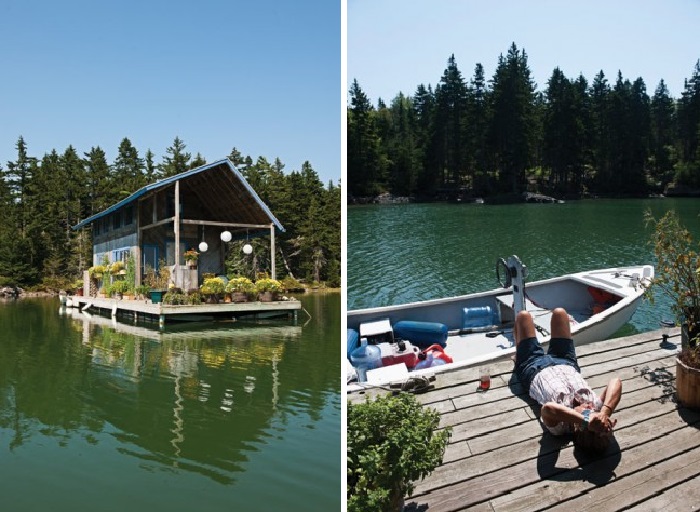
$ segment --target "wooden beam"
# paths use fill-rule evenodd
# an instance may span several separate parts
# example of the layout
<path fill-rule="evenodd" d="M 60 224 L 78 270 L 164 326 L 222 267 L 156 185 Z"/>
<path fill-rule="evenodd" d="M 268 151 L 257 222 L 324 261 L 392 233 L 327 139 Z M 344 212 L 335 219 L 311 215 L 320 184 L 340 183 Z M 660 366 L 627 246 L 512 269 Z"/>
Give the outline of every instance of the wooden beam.
<path fill-rule="evenodd" d="M 142 227 L 139 229 L 142 231 L 148 229 L 154 228 L 159 226 L 173 222 L 174 222 L 175 218 L 176 217 L 170 217 L 153 223 Z"/>
<path fill-rule="evenodd" d="M 270 224 L 270 228 L 271 252 L 271 276 L 274 281 L 276 278 L 275 254 L 275 239 L 274 224 Z"/>
<path fill-rule="evenodd" d="M 200 220 L 190 219 L 182 219 L 181 222 L 182 224 L 214 226 L 227 227 L 255 228 L 261 229 L 265 229 L 270 226 L 266 224 L 245 224 L 235 223 L 216 221 Z"/>
<path fill-rule="evenodd" d="M 179 266 L 180 256 L 180 180 L 175 181 L 175 212 L 174 223 L 175 245 L 175 257 L 174 264 L 176 267 Z"/>

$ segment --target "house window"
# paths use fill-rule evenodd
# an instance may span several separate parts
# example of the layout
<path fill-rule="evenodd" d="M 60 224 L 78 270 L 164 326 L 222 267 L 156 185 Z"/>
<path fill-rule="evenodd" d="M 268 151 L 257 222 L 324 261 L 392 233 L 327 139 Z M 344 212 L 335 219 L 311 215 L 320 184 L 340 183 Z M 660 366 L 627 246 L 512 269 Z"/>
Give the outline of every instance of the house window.
<path fill-rule="evenodd" d="M 129 247 L 124 247 L 112 251 L 112 262 L 118 261 L 122 261 L 126 263 L 131 251 Z"/>
<path fill-rule="evenodd" d="M 103 217 L 100 222 L 102 222 L 102 231 L 103 233 L 107 233 L 109 230 L 109 218 L 107 217 Z"/>
<path fill-rule="evenodd" d="M 121 226 L 121 212 L 117 212 L 113 214 L 113 229 L 119 229 Z"/>
<path fill-rule="evenodd" d="M 129 206 L 124 209 L 124 225 L 127 226 L 132 224 L 133 222 L 133 207 Z"/>
<path fill-rule="evenodd" d="M 93 223 L 94 236 L 95 235 L 99 235 L 101 231 L 101 220 L 99 220 Z"/>

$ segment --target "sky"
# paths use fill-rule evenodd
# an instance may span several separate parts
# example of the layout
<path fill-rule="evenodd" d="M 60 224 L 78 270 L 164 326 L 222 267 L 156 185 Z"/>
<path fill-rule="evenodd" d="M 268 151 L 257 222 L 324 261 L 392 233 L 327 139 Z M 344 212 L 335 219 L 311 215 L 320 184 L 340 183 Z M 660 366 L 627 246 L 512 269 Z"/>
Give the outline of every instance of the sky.
<path fill-rule="evenodd" d="M 500 55 L 506 56 L 512 43 L 527 54 L 530 71 L 539 91 L 545 91 L 553 70 L 558 66 L 568 78 L 576 79 L 581 73 L 590 82 L 602 70 L 610 85 L 614 86 L 619 72 L 632 82 L 639 77 L 643 79 L 649 96 L 653 95 L 662 78 L 673 98 L 680 98 L 686 78 L 690 78 L 700 55 L 700 0 L 670 0 L 663 2 L 648 0 L 588 0 L 584 2 L 559 0 L 435 0 L 427 1 L 405 0 L 347 0 L 347 87 L 355 79 L 375 106 L 379 98 L 388 103 L 401 92 L 413 97 L 419 84 L 436 86 L 443 74 L 452 53 L 466 82 L 473 78 L 476 64 L 482 63 L 487 81 L 493 77 Z"/>
<path fill-rule="evenodd" d="M 337 185 L 341 176 L 341 107 L 345 108 L 341 78 L 341 6 L 339 0 L 299 0 L 292 2 L 273 0 L 131 0 L 111 1 L 77 0 L 0 0 L 0 166 L 7 170 L 7 162 L 17 160 L 16 140 L 22 135 L 30 155 L 39 158 L 55 149 L 61 155 L 71 144 L 81 156 L 98 146 L 106 152 L 108 163 L 113 163 L 122 139 L 128 138 L 143 158 L 149 148 L 159 164 L 178 136 L 194 158 L 198 152 L 209 162 L 227 157 L 234 147 L 253 158 L 281 159 L 286 174 L 297 170 L 308 160 L 325 185 L 331 180 Z"/>

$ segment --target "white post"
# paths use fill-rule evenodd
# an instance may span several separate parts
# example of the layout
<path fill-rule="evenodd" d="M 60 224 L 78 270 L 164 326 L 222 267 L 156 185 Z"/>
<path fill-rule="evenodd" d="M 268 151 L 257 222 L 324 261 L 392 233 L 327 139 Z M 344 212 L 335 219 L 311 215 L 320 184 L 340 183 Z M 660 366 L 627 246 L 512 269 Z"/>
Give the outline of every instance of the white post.
<path fill-rule="evenodd" d="M 271 224 L 270 227 L 271 251 L 271 277 L 273 280 L 276 279 L 275 255 L 275 239 L 274 224 Z"/>
<path fill-rule="evenodd" d="M 175 183 L 175 212 L 174 223 L 175 245 L 175 261 L 174 261 L 175 277 L 174 281 L 176 286 L 181 287 L 180 278 L 181 274 L 179 271 L 180 247 L 180 183 L 178 179 Z"/>

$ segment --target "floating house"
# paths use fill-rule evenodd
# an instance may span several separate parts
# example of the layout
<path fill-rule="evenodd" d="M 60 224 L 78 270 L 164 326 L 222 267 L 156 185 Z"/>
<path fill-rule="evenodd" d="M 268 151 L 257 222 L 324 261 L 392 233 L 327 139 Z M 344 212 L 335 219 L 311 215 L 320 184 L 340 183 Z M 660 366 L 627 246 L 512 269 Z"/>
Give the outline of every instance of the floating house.
<path fill-rule="evenodd" d="M 171 280 L 176 287 L 186 290 L 198 287 L 203 273 L 224 274 L 225 242 L 234 239 L 246 239 L 266 235 L 270 236 L 271 254 L 275 254 L 275 233 L 284 231 L 283 227 L 232 163 L 227 158 L 173 176 L 143 187 L 125 199 L 77 224 L 73 229 L 92 228 L 93 250 L 93 265 L 99 265 L 105 258 L 112 262 L 123 260 L 131 253 L 135 257 L 136 271 L 136 285 L 140 285 L 148 266 L 156 270 L 163 261 L 171 270 Z M 194 247 L 199 253 L 196 269 L 185 265 L 184 253 Z M 275 259 L 271 258 L 271 277 L 276 280 Z M 89 279 L 85 279 L 86 295 L 89 295 Z"/>

